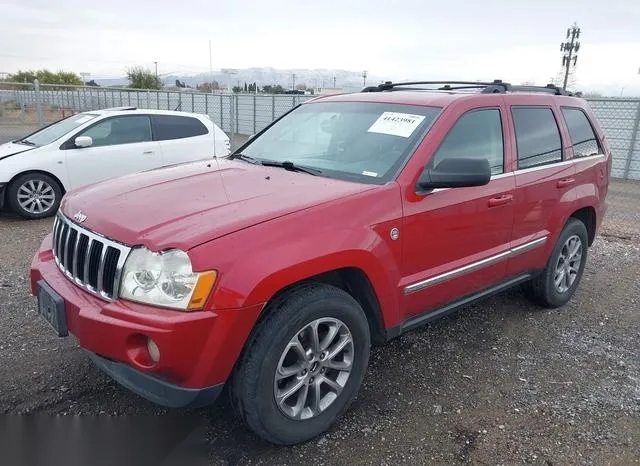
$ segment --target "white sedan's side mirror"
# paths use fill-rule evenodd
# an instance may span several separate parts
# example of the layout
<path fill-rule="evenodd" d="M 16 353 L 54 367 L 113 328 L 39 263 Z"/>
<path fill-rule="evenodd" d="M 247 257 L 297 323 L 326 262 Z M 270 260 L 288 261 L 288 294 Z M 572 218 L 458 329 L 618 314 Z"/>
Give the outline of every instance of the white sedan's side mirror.
<path fill-rule="evenodd" d="M 80 136 L 76 137 L 74 142 L 76 147 L 80 148 L 84 148 L 89 147 L 93 144 L 92 138 L 88 136 Z"/>

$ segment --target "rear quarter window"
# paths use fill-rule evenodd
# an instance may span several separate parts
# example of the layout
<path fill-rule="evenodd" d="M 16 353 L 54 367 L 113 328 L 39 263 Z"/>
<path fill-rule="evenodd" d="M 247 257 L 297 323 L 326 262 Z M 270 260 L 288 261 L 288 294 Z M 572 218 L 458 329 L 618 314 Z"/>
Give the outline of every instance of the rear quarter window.
<path fill-rule="evenodd" d="M 575 158 L 586 157 L 603 153 L 599 142 L 594 132 L 593 128 L 586 115 L 581 109 L 573 108 L 566 108 L 562 107 L 562 113 L 568 128 Z"/>
<path fill-rule="evenodd" d="M 154 129 L 155 139 L 159 141 L 180 139 L 205 135 L 209 133 L 207 127 L 198 119 L 194 117 L 167 115 L 153 115 Z"/>

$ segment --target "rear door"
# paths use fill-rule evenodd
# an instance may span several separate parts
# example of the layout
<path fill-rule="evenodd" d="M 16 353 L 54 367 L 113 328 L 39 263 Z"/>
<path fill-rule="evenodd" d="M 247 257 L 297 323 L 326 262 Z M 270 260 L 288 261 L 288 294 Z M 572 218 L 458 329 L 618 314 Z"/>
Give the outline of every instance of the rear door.
<path fill-rule="evenodd" d="M 136 114 L 109 117 L 99 121 L 76 134 L 64 144 L 67 169 L 71 189 L 119 176 L 155 168 L 161 165 L 161 158 L 158 148 L 158 143 L 152 140 L 151 122 L 148 115 Z M 92 146 L 78 149 L 73 142 L 77 136 L 88 136 L 92 138 Z"/>
<path fill-rule="evenodd" d="M 157 114 L 152 116 L 155 140 L 159 142 L 161 148 L 163 165 L 167 165 L 212 158 L 214 154 L 214 143 L 213 134 L 201 120 L 195 117 L 182 115 L 165 115 Z"/>
<path fill-rule="evenodd" d="M 516 205 L 511 257 L 509 261 L 507 275 L 513 275 L 544 267 L 550 250 L 553 246 L 576 196 L 575 191 L 575 167 L 569 157 L 568 147 L 571 142 L 564 140 L 559 125 L 560 117 L 551 96 L 523 96 L 511 95 L 505 98 L 510 103 L 509 120 L 511 135 L 516 152 L 516 168 L 515 172 L 516 194 Z"/>

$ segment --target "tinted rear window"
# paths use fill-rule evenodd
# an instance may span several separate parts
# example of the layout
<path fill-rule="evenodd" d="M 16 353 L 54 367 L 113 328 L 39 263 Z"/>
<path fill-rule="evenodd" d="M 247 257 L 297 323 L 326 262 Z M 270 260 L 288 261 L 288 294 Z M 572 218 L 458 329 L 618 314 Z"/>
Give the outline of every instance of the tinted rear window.
<path fill-rule="evenodd" d="M 598 141 L 591 125 L 587 117 L 582 110 L 578 109 L 563 108 L 562 112 L 569 131 L 573 147 L 574 157 L 584 157 L 592 155 L 596 155 L 602 153 Z"/>
<path fill-rule="evenodd" d="M 155 134 L 156 140 L 171 140 L 199 136 L 208 134 L 208 130 L 204 124 L 198 119 L 193 117 L 166 115 L 153 115 Z"/>
<path fill-rule="evenodd" d="M 548 108 L 514 107 L 512 112 L 515 129 L 518 155 L 518 168 L 522 169 L 562 161 L 562 144 L 559 129 L 552 110 Z"/>

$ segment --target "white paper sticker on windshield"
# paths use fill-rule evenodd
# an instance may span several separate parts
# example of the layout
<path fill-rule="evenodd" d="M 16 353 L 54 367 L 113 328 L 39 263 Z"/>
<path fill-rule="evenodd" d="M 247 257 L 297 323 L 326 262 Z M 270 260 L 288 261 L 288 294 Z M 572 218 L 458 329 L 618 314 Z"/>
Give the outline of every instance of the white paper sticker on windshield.
<path fill-rule="evenodd" d="M 420 115 L 392 112 L 384 112 L 371 126 L 367 132 L 371 132 L 392 135 L 408 138 L 426 117 Z"/>
<path fill-rule="evenodd" d="M 363 171 L 362 174 L 363 175 L 373 177 L 378 177 L 378 173 L 376 172 L 367 171 Z"/>
<path fill-rule="evenodd" d="M 76 123 L 81 124 L 86 122 L 89 121 L 95 117 L 88 115 L 84 116 L 81 116 L 83 117 L 77 119 L 76 122 Z"/>

